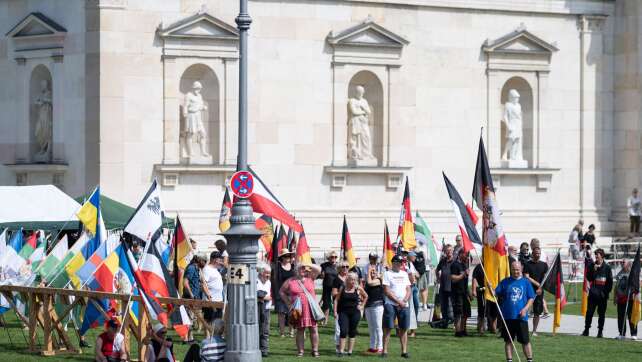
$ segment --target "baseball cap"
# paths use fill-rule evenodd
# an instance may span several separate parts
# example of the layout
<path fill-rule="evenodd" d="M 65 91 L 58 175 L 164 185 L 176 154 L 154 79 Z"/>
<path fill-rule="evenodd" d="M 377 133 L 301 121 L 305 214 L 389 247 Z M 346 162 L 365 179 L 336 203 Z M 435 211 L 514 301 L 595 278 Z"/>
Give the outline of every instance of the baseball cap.
<path fill-rule="evenodd" d="M 377 253 L 375 252 L 370 252 L 369 254 L 369 258 L 377 258 L 379 257 Z"/>
<path fill-rule="evenodd" d="M 413 251 L 409 251 L 408 254 L 408 256 L 417 256 L 417 254 Z"/>
<path fill-rule="evenodd" d="M 164 329 L 165 329 L 165 327 L 164 325 L 160 323 L 155 323 L 153 327 L 152 330 L 153 328 L 154 333 L 157 333 Z"/>
<path fill-rule="evenodd" d="M 398 255 L 396 255 L 392 257 L 391 262 L 394 263 L 402 263 L 402 258 Z"/>

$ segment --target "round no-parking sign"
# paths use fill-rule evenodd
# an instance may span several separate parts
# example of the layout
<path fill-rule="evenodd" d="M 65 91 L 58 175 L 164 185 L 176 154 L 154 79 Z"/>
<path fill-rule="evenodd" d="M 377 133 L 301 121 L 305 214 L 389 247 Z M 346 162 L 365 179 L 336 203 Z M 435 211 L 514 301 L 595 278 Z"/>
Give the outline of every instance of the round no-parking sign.
<path fill-rule="evenodd" d="M 254 184 L 253 176 L 250 172 L 246 171 L 239 171 L 234 173 L 230 181 L 230 187 L 234 195 L 240 198 L 247 198 L 251 196 L 253 192 L 253 188 Z"/>

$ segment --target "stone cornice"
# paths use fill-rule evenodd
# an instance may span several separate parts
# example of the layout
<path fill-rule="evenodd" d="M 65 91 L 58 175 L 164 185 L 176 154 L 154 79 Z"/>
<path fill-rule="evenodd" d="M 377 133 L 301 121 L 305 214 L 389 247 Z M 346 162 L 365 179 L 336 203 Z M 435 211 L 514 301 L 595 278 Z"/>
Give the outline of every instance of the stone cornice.
<path fill-rule="evenodd" d="M 359 3 L 361 4 L 368 3 L 386 5 L 393 5 L 426 7 L 496 11 L 509 12 L 519 12 L 569 15 L 588 14 L 599 14 L 610 15 L 614 14 L 614 8 L 615 0 L 543 0 L 537 3 L 529 2 L 523 2 L 512 0 L 337 0 L 337 2 Z M 274 0 L 250 0 L 256 2 L 271 2 Z M 301 0 L 286 0 L 283 2 L 301 2 Z"/>

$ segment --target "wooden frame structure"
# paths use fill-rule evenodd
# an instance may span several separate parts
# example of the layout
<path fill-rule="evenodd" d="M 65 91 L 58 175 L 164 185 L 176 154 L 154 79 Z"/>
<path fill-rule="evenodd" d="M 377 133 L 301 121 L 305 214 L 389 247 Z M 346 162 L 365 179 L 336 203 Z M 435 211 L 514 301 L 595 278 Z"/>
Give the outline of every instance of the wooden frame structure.
<path fill-rule="evenodd" d="M 124 309 L 129 300 L 142 302 L 141 296 L 114 293 L 41 287 L 33 287 L 6 285 L 0 285 L 0 292 L 7 300 L 18 317 L 29 329 L 28 337 L 29 351 L 33 353 L 39 353 L 45 356 L 51 356 L 62 353 L 82 353 L 81 349 L 73 345 L 62 323 L 64 319 L 75 306 L 90 303 L 94 303 L 103 315 L 107 316 L 105 311 L 97 304 L 96 299 L 110 299 L 120 301 Z M 123 330 L 127 350 L 131 352 L 130 345 L 130 335 L 136 339 L 139 359 L 142 360 L 145 355 L 147 346 L 144 342 L 147 336 L 148 317 L 144 307 L 140 307 L 138 315 L 138 325 L 128 318 L 129 313 L 123 314 Z M 194 309 L 206 307 L 222 309 L 225 305 L 221 302 L 175 298 L 157 297 L 158 301 L 162 304 L 171 304 L 175 306 L 184 306 L 188 309 Z M 21 295 L 22 299 L 28 303 L 28 315 L 23 315 L 13 301 L 14 293 Z M 62 296 L 67 297 L 69 302 L 58 316 L 54 307 L 54 296 Z M 38 348 L 36 338 L 37 328 L 42 328 L 44 339 L 42 348 Z M 202 313 L 194 313 L 202 324 L 209 329 L 202 317 Z"/>

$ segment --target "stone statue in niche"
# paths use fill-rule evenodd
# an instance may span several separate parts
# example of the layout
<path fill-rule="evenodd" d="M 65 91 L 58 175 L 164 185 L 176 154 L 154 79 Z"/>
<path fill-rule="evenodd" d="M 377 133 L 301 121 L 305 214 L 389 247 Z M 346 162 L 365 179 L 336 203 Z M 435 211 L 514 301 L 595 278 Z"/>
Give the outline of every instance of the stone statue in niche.
<path fill-rule="evenodd" d="M 192 90 L 188 92 L 185 98 L 184 111 L 185 122 L 183 132 L 184 141 L 183 145 L 185 150 L 185 157 L 190 158 L 193 156 L 192 148 L 192 144 L 194 140 L 199 144 L 201 155 L 208 158 L 210 156 L 206 149 L 207 143 L 207 137 L 203 121 L 202 113 L 208 109 L 201 94 L 202 86 L 199 81 L 195 81 L 192 86 Z"/>
<path fill-rule="evenodd" d="M 348 111 L 349 115 L 348 128 L 348 160 L 352 165 L 361 166 L 377 166 L 377 160 L 373 154 L 373 149 L 372 138 L 370 128 L 370 119 L 372 115 L 372 111 L 365 97 L 365 88 L 360 85 L 355 88 L 356 92 L 356 98 L 350 98 L 348 102 Z"/>
<path fill-rule="evenodd" d="M 35 102 L 37 118 L 34 133 L 37 149 L 33 159 L 37 162 L 49 162 L 51 151 L 53 128 L 52 121 L 52 94 L 48 80 L 42 80 L 40 83 L 40 93 Z"/>
<path fill-rule="evenodd" d="M 511 89 L 508 94 L 509 98 L 504 107 L 505 108 L 504 112 L 503 121 L 506 127 L 505 144 L 502 156 L 503 166 L 511 168 L 527 168 L 527 163 L 523 158 L 523 142 L 522 111 L 520 103 L 519 104 L 520 95 L 515 89 Z"/>

